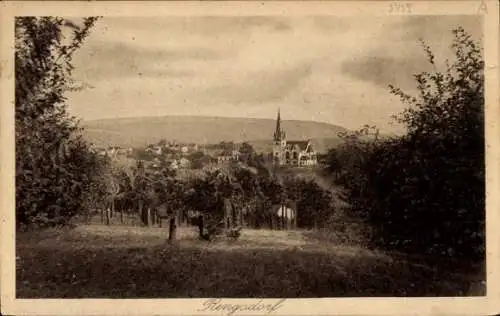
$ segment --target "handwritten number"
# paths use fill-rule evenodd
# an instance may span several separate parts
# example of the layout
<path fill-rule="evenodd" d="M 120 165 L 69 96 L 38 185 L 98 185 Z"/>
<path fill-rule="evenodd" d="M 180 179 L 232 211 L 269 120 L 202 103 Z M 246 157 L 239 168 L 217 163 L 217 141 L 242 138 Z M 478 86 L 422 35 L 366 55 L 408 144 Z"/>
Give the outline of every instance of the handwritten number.
<path fill-rule="evenodd" d="M 391 2 L 389 9 L 389 13 L 400 14 L 411 14 L 412 12 L 411 4 L 408 3 L 394 2 L 392 4 Z"/>

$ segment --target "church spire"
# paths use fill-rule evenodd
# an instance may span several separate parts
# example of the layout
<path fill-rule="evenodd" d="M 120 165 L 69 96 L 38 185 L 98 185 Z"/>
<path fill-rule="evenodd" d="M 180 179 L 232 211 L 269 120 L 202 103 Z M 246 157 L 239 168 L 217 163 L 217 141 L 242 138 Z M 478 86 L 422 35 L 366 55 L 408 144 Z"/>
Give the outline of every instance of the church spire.
<path fill-rule="evenodd" d="M 281 139 L 282 133 L 281 126 L 280 109 L 278 108 L 277 116 L 276 127 L 274 134 L 274 141 L 280 141 Z"/>

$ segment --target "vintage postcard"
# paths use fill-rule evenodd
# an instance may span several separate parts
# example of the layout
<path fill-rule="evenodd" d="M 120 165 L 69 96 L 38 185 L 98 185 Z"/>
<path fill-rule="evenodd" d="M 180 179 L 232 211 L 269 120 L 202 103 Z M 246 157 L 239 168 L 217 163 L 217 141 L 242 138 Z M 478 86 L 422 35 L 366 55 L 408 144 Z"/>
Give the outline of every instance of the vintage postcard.
<path fill-rule="evenodd" d="M 1 2 L 1 313 L 7 315 L 394 315 L 404 314 L 441 315 L 487 315 L 499 312 L 499 178 L 500 146 L 498 74 L 499 2 L 486 1 L 263 1 L 175 1 Z"/>

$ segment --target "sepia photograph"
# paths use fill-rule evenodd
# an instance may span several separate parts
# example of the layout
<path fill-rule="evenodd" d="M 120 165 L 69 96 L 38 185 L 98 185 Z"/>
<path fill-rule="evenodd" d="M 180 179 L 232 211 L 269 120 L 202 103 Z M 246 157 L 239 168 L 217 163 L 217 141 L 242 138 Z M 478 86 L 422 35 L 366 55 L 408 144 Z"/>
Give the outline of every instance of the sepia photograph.
<path fill-rule="evenodd" d="M 14 299 L 203 299 L 192 312 L 231 315 L 238 313 L 274 314 L 291 299 L 342 298 L 397 298 L 484 297 L 488 295 L 486 224 L 487 169 L 486 78 L 487 63 L 485 57 L 485 9 L 477 0 L 478 11 L 456 14 L 413 14 L 411 5 L 385 3 L 385 14 L 346 15 L 317 11 L 305 14 L 265 14 L 242 10 L 237 14 L 200 13 L 141 15 L 129 10 L 126 14 L 104 14 L 104 10 L 86 10 L 84 14 L 20 14 L 12 17 L 12 81 L 13 99 L 1 107 L 12 107 L 12 178 L 12 209 L 1 209 L 12 218 Z M 224 299 L 252 299 L 253 305 L 230 305 Z"/>

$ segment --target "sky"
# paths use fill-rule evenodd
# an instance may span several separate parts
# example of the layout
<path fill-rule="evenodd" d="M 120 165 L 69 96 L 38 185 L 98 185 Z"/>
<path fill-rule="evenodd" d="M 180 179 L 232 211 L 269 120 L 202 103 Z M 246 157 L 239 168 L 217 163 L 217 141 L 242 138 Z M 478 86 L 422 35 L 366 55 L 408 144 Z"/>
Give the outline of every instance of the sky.
<path fill-rule="evenodd" d="M 383 131 L 398 133 L 402 128 L 393 122 L 392 115 L 402 112 L 405 105 L 389 93 L 388 85 L 393 84 L 410 93 L 415 93 L 415 85 L 412 75 L 430 68 L 418 40 L 422 38 L 431 47 L 439 63 L 453 56 L 449 48 L 452 40 L 452 29 L 461 26 L 475 38 L 481 41 L 482 25 L 478 16 L 444 16 L 394 16 L 366 17 L 304 16 L 300 17 L 260 16 L 237 17 L 219 16 L 137 18 L 105 17 L 101 19 L 74 58 L 75 80 L 87 86 L 83 91 L 68 94 L 70 113 L 84 120 L 121 117 L 177 115 L 199 115 L 239 117 L 275 118 L 278 107 L 284 120 L 310 120 L 330 123 L 353 129 L 366 124 L 375 124 Z"/>

